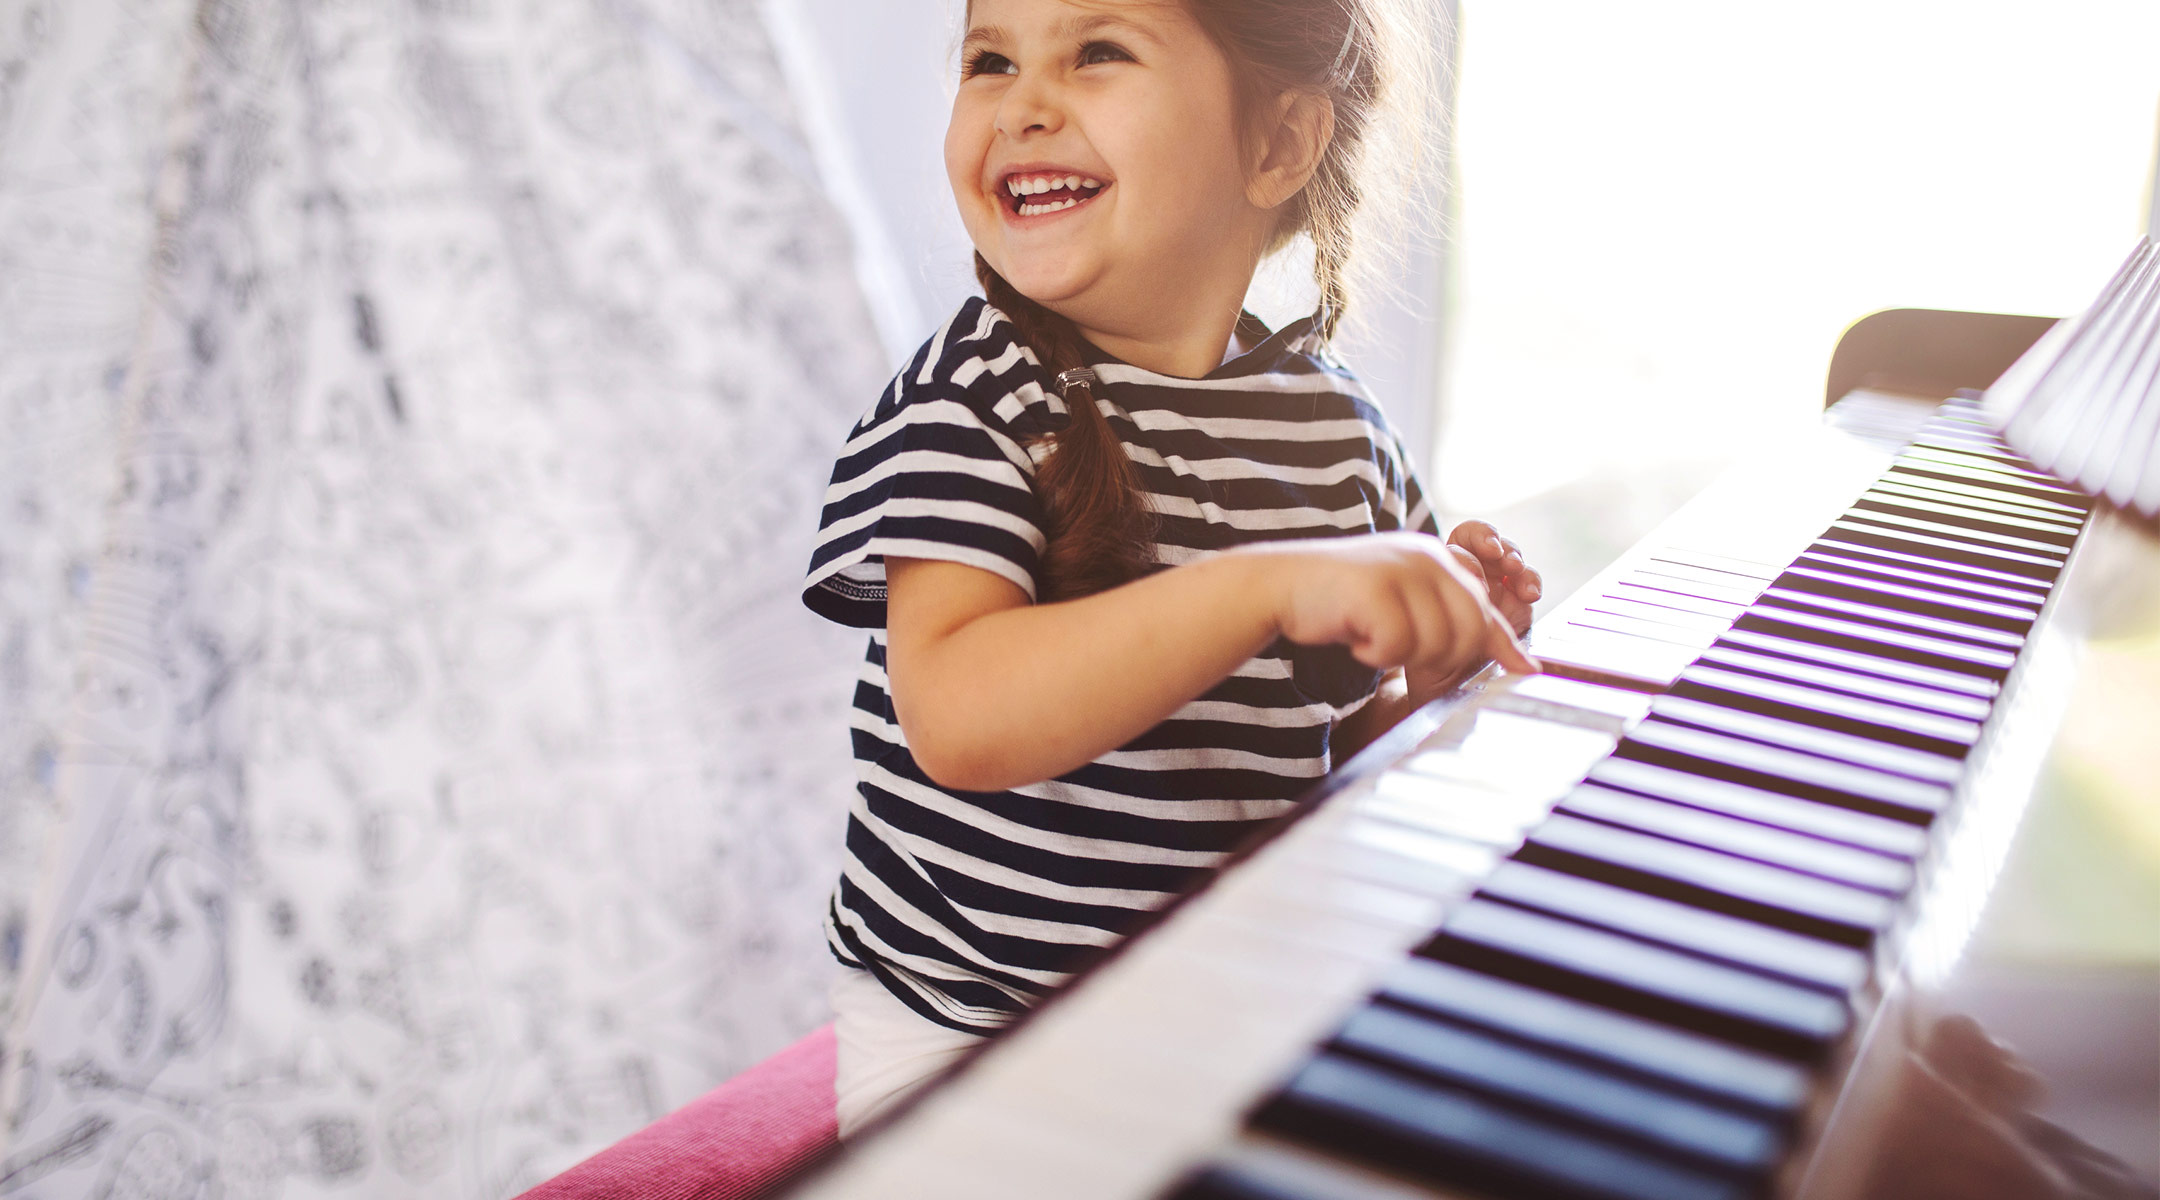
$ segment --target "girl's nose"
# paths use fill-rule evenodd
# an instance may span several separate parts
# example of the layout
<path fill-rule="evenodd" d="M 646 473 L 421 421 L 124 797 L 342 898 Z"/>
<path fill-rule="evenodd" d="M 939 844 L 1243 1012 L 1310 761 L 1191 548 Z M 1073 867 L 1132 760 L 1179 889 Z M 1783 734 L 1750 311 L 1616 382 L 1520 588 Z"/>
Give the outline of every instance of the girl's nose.
<path fill-rule="evenodd" d="M 1053 86 L 1042 81 L 1041 76 L 1022 75 L 1006 92 L 998 106 L 996 122 L 997 131 L 1009 137 L 1018 137 L 1028 133 L 1042 133 L 1053 132 L 1062 125 L 1062 111 Z"/>

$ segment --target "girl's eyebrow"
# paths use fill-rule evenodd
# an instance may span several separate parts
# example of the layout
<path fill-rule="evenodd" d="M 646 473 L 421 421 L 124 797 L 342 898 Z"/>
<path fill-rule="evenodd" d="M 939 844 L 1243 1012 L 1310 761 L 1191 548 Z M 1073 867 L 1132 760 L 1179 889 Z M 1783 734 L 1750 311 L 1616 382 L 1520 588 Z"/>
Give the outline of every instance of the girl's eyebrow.
<path fill-rule="evenodd" d="M 1159 46 L 1163 43 L 1159 37 L 1142 26 L 1111 14 L 1098 13 L 1066 19 L 1054 28 L 1053 33 L 1056 37 L 1079 40 L 1109 27 L 1128 32 Z M 1003 28 L 996 26 L 976 26 L 967 33 L 961 45 L 963 51 L 982 45 L 1002 44 L 1008 40 L 1008 35 Z"/>

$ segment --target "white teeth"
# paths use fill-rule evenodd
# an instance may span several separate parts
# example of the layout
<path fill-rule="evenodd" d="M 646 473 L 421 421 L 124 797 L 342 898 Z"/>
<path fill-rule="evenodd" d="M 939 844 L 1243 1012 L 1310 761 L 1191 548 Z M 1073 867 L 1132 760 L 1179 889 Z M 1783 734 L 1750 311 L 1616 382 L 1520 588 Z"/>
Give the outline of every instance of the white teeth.
<path fill-rule="evenodd" d="M 1037 195 L 1062 188 L 1068 190 L 1077 191 L 1083 188 L 1098 189 L 1103 186 L 1098 180 L 1076 174 L 1061 177 L 1016 177 L 1008 178 L 1005 185 L 1010 195 L 1017 196 Z"/>
<path fill-rule="evenodd" d="M 1062 201 L 1039 204 L 1022 204 L 1018 209 L 1019 215 L 1034 215 L 1053 212 L 1072 207 L 1079 203 L 1079 199 L 1067 199 Z"/>

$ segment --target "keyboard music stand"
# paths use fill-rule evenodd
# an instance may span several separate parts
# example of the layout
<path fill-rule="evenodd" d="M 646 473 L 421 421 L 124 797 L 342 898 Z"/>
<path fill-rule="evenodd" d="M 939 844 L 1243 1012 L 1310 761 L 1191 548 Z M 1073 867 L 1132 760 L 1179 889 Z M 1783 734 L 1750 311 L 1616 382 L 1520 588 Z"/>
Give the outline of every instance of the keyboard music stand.
<path fill-rule="evenodd" d="M 1857 387 L 1937 399 L 1963 389 L 1984 390 L 2053 325 L 2057 319 L 2022 315 L 1907 308 L 1870 313 L 1847 328 L 1836 345 L 1827 374 L 1825 404 L 1832 405 Z"/>

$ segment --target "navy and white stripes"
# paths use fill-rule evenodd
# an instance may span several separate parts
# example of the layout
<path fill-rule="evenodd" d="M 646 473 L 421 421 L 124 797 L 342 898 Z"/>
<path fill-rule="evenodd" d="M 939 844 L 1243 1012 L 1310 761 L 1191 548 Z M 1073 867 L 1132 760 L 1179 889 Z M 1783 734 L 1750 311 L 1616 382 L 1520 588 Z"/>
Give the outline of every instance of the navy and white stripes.
<path fill-rule="evenodd" d="M 915 356 L 851 433 L 835 467 L 803 599 L 826 617 L 872 631 L 851 720 L 859 787 L 848 822 L 846 864 L 827 911 L 827 936 L 841 961 L 871 969 L 911 1007 L 944 1025 L 986 1033 L 1000 1027 L 1154 908 L 1190 886 L 1327 771 L 1329 728 L 1370 696 L 1378 676 L 1338 649 L 1276 644 L 1136 740 L 1058 779 L 999 793 L 952 793 L 917 769 L 893 714 L 884 676 L 885 557 L 963 562 L 1011 580 L 1034 599 L 1044 517 L 1032 483 L 1042 438 L 1067 417 L 1043 369 L 996 308 L 972 298 Z M 1136 464 L 1158 518 L 1158 561 L 1171 568 L 1246 542 L 1435 527 L 1394 432 L 1345 369 L 1327 359 L 1304 320 L 1272 335 L 1250 324 L 1261 344 L 1200 379 L 1164 377 L 1092 352 L 1099 404 Z"/>

